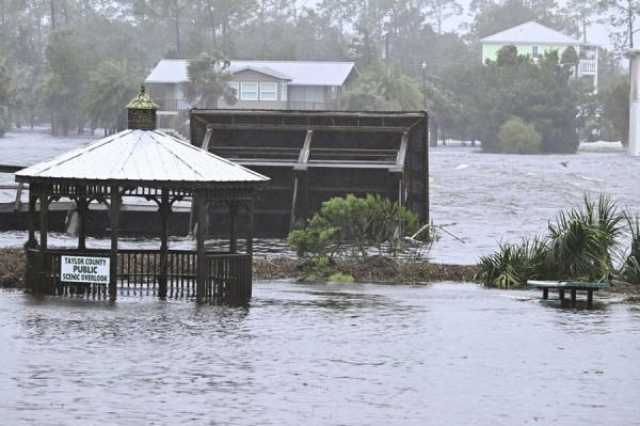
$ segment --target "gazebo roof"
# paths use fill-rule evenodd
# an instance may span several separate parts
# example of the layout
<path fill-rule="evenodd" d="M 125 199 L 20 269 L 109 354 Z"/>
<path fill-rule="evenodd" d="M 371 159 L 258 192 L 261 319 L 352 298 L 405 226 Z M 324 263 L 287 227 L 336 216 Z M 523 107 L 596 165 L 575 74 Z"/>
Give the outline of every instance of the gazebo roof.
<path fill-rule="evenodd" d="M 160 130 L 133 130 L 129 129 L 62 155 L 19 171 L 15 175 L 16 181 L 65 181 L 78 180 L 100 182 L 131 182 L 139 185 L 165 183 L 204 184 L 209 183 L 246 184 L 267 182 L 269 178 L 230 161 L 203 150 Z"/>

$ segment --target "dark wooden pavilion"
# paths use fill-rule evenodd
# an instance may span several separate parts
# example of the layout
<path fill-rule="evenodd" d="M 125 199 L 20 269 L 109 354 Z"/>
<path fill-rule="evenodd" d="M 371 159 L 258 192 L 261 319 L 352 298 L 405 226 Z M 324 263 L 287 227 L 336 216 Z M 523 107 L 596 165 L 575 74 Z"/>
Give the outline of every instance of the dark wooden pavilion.
<path fill-rule="evenodd" d="M 271 180 L 256 202 L 257 237 L 286 237 L 290 230 L 303 224 L 319 210 L 323 202 L 335 196 L 376 194 L 394 201 L 413 211 L 423 223 L 429 222 L 429 181 L 428 116 L 425 111 L 403 112 L 378 112 L 265 110 L 195 109 L 191 112 L 191 144 L 269 176 Z M 224 218 L 216 211 L 217 222 Z"/>
<path fill-rule="evenodd" d="M 131 292 L 149 292 L 160 297 L 192 297 L 199 301 L 210 301 L 237 304 L 246 303 L 251 296 L 252 285 L 253 213 L 255 192 L 268 181 L 267 177 L 203 150 L 155 128 L 157 105 L 142 91 L 128 106 L 129 129 L 53 159 L 22 170 L 15 174 L 15 181 L 29 183 L 29 238 L 26 244 L 27 262 L 26 284 L 29 291 L 42 294 L 79 294 L 116 300 L 119 289 Z M 119 219 L 123 199 L 140 198 L 157 204 L 161 229 L 159 250 L 123 250 L 118 247 Z M 77 249 L 55 249 L 47 246 L 48 205 L 59 198 L 75 201 L 80 220 Z M 174 203 L 185 198 L 193 199 L 197 218 L 196 250 L 170 250 L 168 242 L 168 221 Z M 111 246 L 108 250 L 88 248 L 86 242 L 86 219 L 90 203 L 104 203 L 108 205 L 110 216 Z M 208 235 L 210 212 L 213 208 L 226 210 L 228 217 L 228 250 L 215 252 L 205 250 L 205 240 Z M 238 224 L 244 220 L 244 245 L 240 251 Z M 39 241 L 36 237 L 36 223 L 39 223 Z"/>

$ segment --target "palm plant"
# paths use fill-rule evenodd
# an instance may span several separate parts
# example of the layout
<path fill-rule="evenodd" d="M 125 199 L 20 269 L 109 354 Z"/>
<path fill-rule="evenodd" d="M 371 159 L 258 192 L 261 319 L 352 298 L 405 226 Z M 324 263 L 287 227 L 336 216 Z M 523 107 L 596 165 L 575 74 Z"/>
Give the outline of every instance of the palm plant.
<path fill-rule="evenodd" d="M 640 284 L 640 215 L 632 216 L 625 212 L 625 217 L 631 237 L 631 251 L 626 259 L 622 269 L 622 277 L 627 281 L 636 284 Z"/>
<path fill-rule="evenodd" d="M 517 288 L 525 286 L 528 279 L 544 278 L 549 250 L 545 241 L 536 237 L 532 239 L 525 239 L 519 244 L 501 244 L 497 252 L 489 256 L 484 256 L 480 258 L 478 278 L 486 285 L 501 288 Z"/>
<path fill-rule="evenodd" d="M 601 195 L 596 203 L 586 196 L 582 208 L 575 208 L 565 212 L 561 212 L 554 223 L 549 223 L 550 257 L 551 265 L 558 279 L 585 279 L 590 280 L 607 278 L 613 269 L 612 251 L 622 233 L 624 216 L 619 210 L 614 202 L 606 195 Z"/>

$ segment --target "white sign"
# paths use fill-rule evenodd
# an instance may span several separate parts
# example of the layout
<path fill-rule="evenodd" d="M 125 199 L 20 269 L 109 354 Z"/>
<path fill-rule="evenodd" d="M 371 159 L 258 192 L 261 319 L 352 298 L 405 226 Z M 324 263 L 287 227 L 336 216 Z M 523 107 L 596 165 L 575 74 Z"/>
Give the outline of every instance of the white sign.
<path fill-rule="evenodd" d="M 70 282 L 100 284 L 108 284 L 110 280 L 110 257 L 67 256 L 61 256 L 61 260 L 60 269 L 62 282 Z"/>

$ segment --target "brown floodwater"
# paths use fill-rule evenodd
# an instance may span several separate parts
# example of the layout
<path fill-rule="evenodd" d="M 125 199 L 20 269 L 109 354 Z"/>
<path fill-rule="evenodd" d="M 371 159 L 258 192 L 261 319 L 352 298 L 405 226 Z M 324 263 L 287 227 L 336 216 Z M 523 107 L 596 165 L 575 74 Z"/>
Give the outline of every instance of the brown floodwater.
<path fill-rule="evenodd" d="M 286 282 L 257 282 L 250 307 L 242 309 L 196 305 L 185 301 L 160 302 L 153 298 L 122 297 L 116 304 L 56 298 L 36 300 L 18 291 L 0 290 L 0 423 L 4 425 L 290 425 L 514 425 L 518 424 L 599 425 L 640 425 L 640 306 L 607 302 L 592 310 L 561 308 L 555 301 L 541 302 L 538 293 L 489 290 L 473 285 L 443 283 L 425 287 L 364 285 L 302 285 Z"/>

